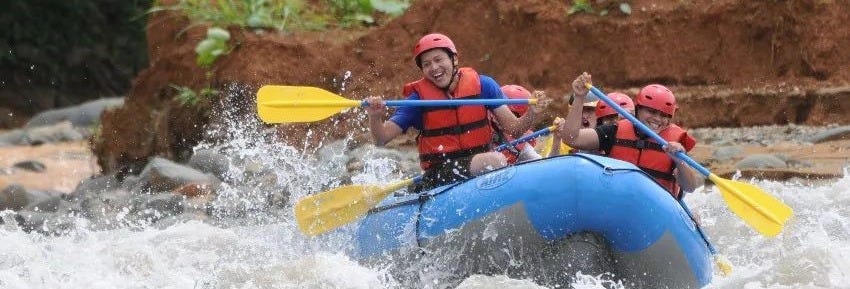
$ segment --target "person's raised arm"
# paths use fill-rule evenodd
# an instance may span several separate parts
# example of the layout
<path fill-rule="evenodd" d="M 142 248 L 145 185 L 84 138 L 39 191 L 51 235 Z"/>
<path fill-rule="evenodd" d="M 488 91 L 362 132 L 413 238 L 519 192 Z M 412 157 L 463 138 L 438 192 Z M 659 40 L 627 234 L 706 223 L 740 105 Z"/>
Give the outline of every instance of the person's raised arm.
<path fill-rule="evenodd" d="M 537 103 L 533 105 L 529 105 L 529 109 L 525 114 L 518 118 L 510 110 L 506 105 L 502 105 L 493 110 L 492 111 L 499 123 L 503 125 L 505 132 L 516 138 L 520 137 L 527 131 L 539 122 L 542 118 L 541 116 L 546 108 L 551 103 L 551 99 L 548 98 L 543 91 L 534 91 L 532 97 L 537 99 Z"/>
<path fill-rule="evenodd" d="M 398 125 L 391 121 L 385 121 L 384 116 L 386 112 L 386 107 L 382 98 L 374 96 L 366 99 L 366 102 L 369 104 L 366 108 L 368 114 L 370 131 L 377 146 L 382 146 L 403 132 L 403 131 Z"/>
<path fill-rule="evenodd" d="M 574 80 L 572 84 L 573 90 L 573 103 L 570 107 L 568 114 L 558 133 L 563 140 L 571 147 L 582 150 L 599 150 L 599 138 L 595 129 L 589 128 L 581 129 L 581 121 L 583 107 L 582 106 L 589 91 L 585 84 L 591 82 L 591 75 L 585 72 Z"/>
<path fill-rule="evenodd" d="M 559 117 L 555 117 L 557 118 L 553 121 L 553 125 L 556 126 L 556 130 L 552 133 L 551 140 L 552 142 L 550 151 L 547 157 L 552 157 L 557 156 L 561 154 L 561 146 L 562 140 L 560 134 L 560 130 L 564 122 L 564 119 Z"/>

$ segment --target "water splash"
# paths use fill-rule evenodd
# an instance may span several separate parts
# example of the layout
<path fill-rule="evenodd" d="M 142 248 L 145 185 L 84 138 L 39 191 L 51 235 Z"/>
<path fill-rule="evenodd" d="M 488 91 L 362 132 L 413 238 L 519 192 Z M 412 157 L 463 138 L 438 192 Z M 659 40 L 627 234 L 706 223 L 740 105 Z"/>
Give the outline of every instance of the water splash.
<path fill-rule="evenodd" d="M 693 194 L 688 196 L 688 202 L 697 208 L 704 228 L 720 253 L 728 257 L 735 266 L 733 273 L 727 277 L 716 275 L 712 284 L 707 288 L 841 288 L 850 282 L 850 263 L 842 260 L 850 260 L 850 223 L 844 216 L 850 215 L 850 195 L 846 194 L 850 186 L 850 177 L 846 176 L 838 180 L 817 185 L 803 183 L 747 180 L 780 199 L 794 209 L 795 213 L 781 234 L 772 238 L 763 237 L 751 229 L 729 210 L 716 188 L 707 194 Z"/>

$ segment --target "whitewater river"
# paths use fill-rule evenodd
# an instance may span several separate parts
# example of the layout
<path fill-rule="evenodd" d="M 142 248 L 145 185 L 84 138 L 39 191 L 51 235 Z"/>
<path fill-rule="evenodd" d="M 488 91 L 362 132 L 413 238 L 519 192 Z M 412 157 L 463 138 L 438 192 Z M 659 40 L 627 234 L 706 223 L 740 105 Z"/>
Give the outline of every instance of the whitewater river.
<path fill-rule="evenodd" d="M 362 266 L 341 252 L 352 243 L 345 236 L 332 234 L 313 239 L 304 237 L 295 226 L 290 208 L 250 214 L 247 218 L 225 219 L 213 225 L 204 222 L 194 221 L 163 226 L 134 226 L 106 231 L 89 229 L 88 220 L 76 219 L 77 229 L 68 234 L 57 236 L 24 233 L 10 222 L 0 225 L 0 288 L 397 288 L 402 287 L 390 276 L 388 268 L 373 268 Z M 850 177 L 814 184 L 747 180 L 784 201 L 796 211 L 781 234 L 774 238 L 765 238 L 749 228 L 729 210 L 715 188 L 689 195 L 686 202 L 701 216 L 703 227 L 718 251 L 736 266 L 731 276 L 715 275 L 709 288 L 850 288 Z M 234 156 L 253 158 L 268 166 L 276 168 L 278 178 L 295 199 L 341 182 L 334 173 L 345 163 L 328 158 L 320 161 L 300 154 L 296 148 L 261 141 L 262 137 L 247 135 L 240 130 L 229 131 L 233 141 L 225 146 L 211 146 Z M 367 160 L 363 172 L 352 177 L 352 181 L 362 183 L 396 180 L 402 177 L 393 171 L 396 164 L 382 158 Z M 463 281 L 458 288 L 545 288 L 526 280 L 516 280 L 501 276 L 472 276 Z M 579 275 L 572 288 L 628 288 L 596 276 Z M 248 203 L 256 193 L 225 189 L 221 197 L 242 198 Z M 2 217 L 9 219 L 11 212 L 5 212 Z"/>

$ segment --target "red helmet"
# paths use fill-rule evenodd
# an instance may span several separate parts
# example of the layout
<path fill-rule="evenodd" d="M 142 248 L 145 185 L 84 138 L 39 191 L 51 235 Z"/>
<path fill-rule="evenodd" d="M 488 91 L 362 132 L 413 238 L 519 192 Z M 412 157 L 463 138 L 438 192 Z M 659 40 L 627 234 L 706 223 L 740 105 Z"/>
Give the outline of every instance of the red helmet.
<path fill-rule="evenodd" d="M 652 108 L 667 114 L 673 116 L 677 108 L 675 97 L 671 91 L 664 86 L 657 84 L 650 84 L 641 89 L 636 98 L 636 105 Z"/>
<path fill-rule="evenodd" d="M 457 50 L 454 44 L 450 38 L 445 35 L 437 33 L 433 33 L 424 36 L 418 41 L 413 50 L 414 59 L 419 67 L 419 55 L 429 50 L 436 48 L 441 48 L 446 49 L 456 56 L 458 54 Z"/>
<path fill-rule="evenodd" d="M 523 87 L 518 85 L 506 85 L 501 87 L 501 91 L 510 99 L 528 99 L 531 97 L 531 93 Z M 527 112 L 528 108 L 528 104 L 515 104 L 511 105 L 507 105 L 509 109 L 516 114 L 523 115 Z"/>
<path fill-rule="evenodd" d="M 616 103 L 621 107 L 627 110 L 634 110 L 634 104 L 631 98 L 623 93 L 617 92 L 612 92 L 607 95 L 612 101 Z M 599 101 L 596 106 L 595 114 L 599 118 L 617 114 L 617 111 L 606 103 L 602 101 Z"/>

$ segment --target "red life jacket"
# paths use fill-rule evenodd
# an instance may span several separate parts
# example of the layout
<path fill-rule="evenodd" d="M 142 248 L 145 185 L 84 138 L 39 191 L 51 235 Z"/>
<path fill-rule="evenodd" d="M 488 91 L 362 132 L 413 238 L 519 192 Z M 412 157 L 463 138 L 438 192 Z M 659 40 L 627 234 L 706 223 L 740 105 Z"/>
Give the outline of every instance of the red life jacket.
<path fill-rule="evenodd" d="M 489 123 L 487 107 L 481 105 L 467 106 L 422 107 L 423 128 L 417 139 L 421 169 L 426 170 L 432 166 L 450 160 L 470 156 L 490 150 L 492 130 Z M 461 99 L 478 98 L 481 93 L 481 85 L 478 73 L 472 69 L 463 67 L 459 69 L 459 79 L 456 87 L 452 94 L 454 99 Z M 437 87 L 430 81 L 425 78 L 406 84 L 403 89 L 406 96 L 413 91 L 417 92 L 421 100 L 442 100 L 449 99 L 444 90 Z"/>
<path fill-rule="evenodd" d="M 662 185 L 673 197 L 678 198 L 679 192 L 679 187 L 674 176 L 673 172 L 675 165 L 672 158 L 664 152 L 662 146 L 650 138 L 644 139 L 638 139 L 634 126 L 630 121 L 624 119 L 617 122 L 617 130 L 615 143 L 612 148 L 609 157 L 626 161 L 636 165 Z M 671 124 L 659 133 L 662 138 L 669 142 L 678 142 L 682 144 L 686 151 L 690 151 L 696 143 L 695 139 L 688 135 L 686 131 L 675 124 Z"/>

